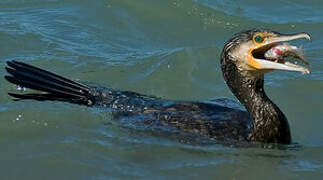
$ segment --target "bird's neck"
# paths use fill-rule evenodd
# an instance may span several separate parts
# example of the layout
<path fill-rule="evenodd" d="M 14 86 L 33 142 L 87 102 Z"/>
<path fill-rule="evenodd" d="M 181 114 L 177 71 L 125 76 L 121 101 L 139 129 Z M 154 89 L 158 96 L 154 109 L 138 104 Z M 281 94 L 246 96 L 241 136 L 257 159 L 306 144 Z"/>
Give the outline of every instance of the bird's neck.
<path fill-rule="evenodd" d="M 243 74 L 237 73 L 234 79 L 227 79 L 227 83 L 234 94 L 239 100 L 246 108 L 249 114 L 253 121 L 253 130 L 250 134 L 248 138 L 252 141 L 264 142 L 269 143 L 276 143 L 289 144 L 291 140 L 290 131 L 287 119 L 280 109 L 269 99 L 264 90 L 264 78 L 263 74 Z M 251 71 L 252 72 L 244 72 L 247 73 L 255 73 Z"/>

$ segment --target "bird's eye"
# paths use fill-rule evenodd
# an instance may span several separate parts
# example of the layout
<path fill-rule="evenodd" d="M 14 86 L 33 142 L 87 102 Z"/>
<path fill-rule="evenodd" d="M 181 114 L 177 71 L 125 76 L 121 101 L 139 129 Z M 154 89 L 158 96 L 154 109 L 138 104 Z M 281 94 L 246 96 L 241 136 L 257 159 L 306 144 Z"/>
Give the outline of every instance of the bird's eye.
<path fill-rule="evenodd" d="M 262 36 L 258 35 L 254 38 L 254 41 L 257 43 L 261 43 L 265 40 L 264 39 Z"/>

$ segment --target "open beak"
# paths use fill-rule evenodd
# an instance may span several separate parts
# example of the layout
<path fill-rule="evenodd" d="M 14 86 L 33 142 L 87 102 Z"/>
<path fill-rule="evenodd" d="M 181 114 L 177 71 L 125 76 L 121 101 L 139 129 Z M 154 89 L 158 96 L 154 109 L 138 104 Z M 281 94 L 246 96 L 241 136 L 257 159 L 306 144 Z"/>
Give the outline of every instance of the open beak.
<path fill-rule="evenodd" d="M 303 38 L 310 40 L 310 35 L 306 33 L 296 33 L 298 34 L 284 35 L 276 34 L 275 36 L 271 36 L 266 38 L 262 44 L 256 45 L 249 50 L 248 55 L 248 65 L 252 67 L 257 70 L 263 70 L 268 71 L 277 70 L 296 71 L 301 72 L 305 74 L 309 74 L 311 72 L 308 68 L 309 63 L 302 52 L 297 50 L 302 48 L 297 48 L 296 46 L 292 46 L 288 44 L 284 44 L 283 55 L 282 55 L 276 59 L 269 58 L 265 56 L 266 52 L 273 48 L 277 48 L 282 47 L 280 43 Z M 307 66 L 305 67 L 297 64 L 297 62 L 293 63 L 285 60 L 285 59 L 290 57 L 295 58 Z"/>

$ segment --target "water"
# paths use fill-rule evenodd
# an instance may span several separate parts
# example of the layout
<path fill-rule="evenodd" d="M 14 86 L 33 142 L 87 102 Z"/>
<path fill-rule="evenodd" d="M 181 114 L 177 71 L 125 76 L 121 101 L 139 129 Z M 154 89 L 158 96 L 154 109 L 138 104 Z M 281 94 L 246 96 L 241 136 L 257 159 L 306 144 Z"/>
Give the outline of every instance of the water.
<path fill-rule="evenodd" d="M 0 6 L 0 77 L 5 75 L 5 60 L 21 60 L 56 72 L 73 79 L 153 95 L 170 99 L 187 100 L 207 100 L 219 97 L 234 98 L 224 83 L 219 66 L 219 55 L 226 40 L 239 31 L 256 27 L 263 27 L 286 33 L 306 31 L 312 35 L 313 41 L 309 43 L 303 41 L 307 56 L 311 64 L 311 75 L 288 72 L 274 72 L 266 76 L 266 92 L 283 111 L 289 120 L 293 141 L 299 143 L 284 150 L 259 148 L 237 148 L 218 145 L 199 145 L 179 142 L 166 135 L 159 135 L 125 127 L 111 121 L 110 113 L 102 109 L 89 108 L 65 103 L 28 101 L 14 102 L 6 93 L 18 88 L 0 78 L 0 179 L 129 179 L 133 178 L 154 179 L 176 178 L 185 179 L 260 179 L 321 179 L 323 175 L 323 120 L 322 90 L 323 86 L 323 38 L 322 34 L 323 22 L 323 3 L 319 1 L 291 0 L 276 0 L 263 3 L 255 0 L 242 1 L 200 0 L 87 0 L 81 1 L 69 0 L 2 0 Z"/>

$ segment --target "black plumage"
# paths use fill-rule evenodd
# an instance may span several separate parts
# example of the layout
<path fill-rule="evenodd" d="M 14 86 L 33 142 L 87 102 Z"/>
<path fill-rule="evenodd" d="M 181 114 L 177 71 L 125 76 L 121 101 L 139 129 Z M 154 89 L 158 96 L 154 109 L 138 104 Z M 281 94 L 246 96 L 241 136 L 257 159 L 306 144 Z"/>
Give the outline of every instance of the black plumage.
<path fill-rule="evenodd" d="M 243 47 L 251 46 L 253 37 L 258 33 L 264 33 L 278 36 L 281 34 L 267 30 L 251 30 L 240 33 L 236 35 L 226 43 L 221 54 L 221 66 L 224 78 L 230 89 L 242 104 L 244 105 L 248 112 L 238 109 L 219 104 L 198 102 L 173 101 L 139 94 L 134 92 L 124 91 L 101 87 L 94 87 L 76 82 L 39 68 L 17 61 L 8 61 L 6 69 L 10 75 L 4 76 L 8 81 L 15 84 L 41 91 L 40 93 L 24 94 L 9 93 L 9 95 L 19 99 L 32 99 L 41 101 L 48 100 L 53 100 L 62 101 L 90 106 L 100 106 L 113 109 L 128 116 L 140 116 L 140 123 L 149 124 L 160 127 L 170 127 L 192 135 L 196 135 L 221 142 L 248 142 L 253 141 L 269 143 L 280 143 L 287 144 L 291 142 L 291 137 L 288 122 L 285 116 L 280 110 L 267 96 L 264 90 L 264 72 L 260 70 L 251 70 L 244 63 L 245 61 L 243 56 L 240 52 L 245 53 Z"/>

